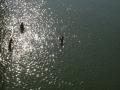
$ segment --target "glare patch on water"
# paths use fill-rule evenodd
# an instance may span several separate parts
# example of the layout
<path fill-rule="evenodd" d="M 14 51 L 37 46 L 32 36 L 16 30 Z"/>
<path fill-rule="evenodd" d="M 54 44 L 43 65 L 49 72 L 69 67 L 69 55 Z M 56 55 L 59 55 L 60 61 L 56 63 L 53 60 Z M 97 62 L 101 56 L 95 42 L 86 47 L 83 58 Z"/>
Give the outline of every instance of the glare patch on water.
<path fill-rule="evenodd" d="M 47 2 L 43 0 L 6 0 L 6 4 L 8 8 L 9 12 L 9 17 L 5 17 L 6 21 L 6 29 L 8 32 L 6 36 L 5 35 L 4 44 L 2 45 L 4 48 L 4 57 L 6 58 L 0 58 L 0 61 L 4 61 L 7 65 L 8 66 L 5 74 L 6 78 L 6 83 L 7 87 L 5 87 L 9 90 L 10 89 L 15 90 L 19 88 L 23 90 L 27 88 L 27 90 L 40 90 L 43 88 L 47 88 L 52 86 L 55 87 L 62 87 L 66 85 L 69 86 L 73 86 L 73 82 L 65 81 L 59 78 L 59 74 L 62 72 L 57 64 L 60 64 L 61 60 L 59 59 L 58 61 L 57 51 L 60 52 L 59 56 L 63 50 L 58 45 L 58 37 L 56 33 L 57 25 L 55 24 L 60 22 L 57 20 L 50 8 L 46 8 L 46 4 Z M 13 51 L 11 54 L 8 50 L 8 44 L 11 37 L 13 40 Z M 25 32 L 21 34 L 20 31 L 20 26 L 21 22 L 24 22 Z M 64 21 L 60 20 L 62 24 L 63 22 Z"/>
<path fill-rule="evenodd" d="M 6 0 L 6 4 L 9 10 L 9 17 L 5 18 L 7 19 L 7 24 L 6 29 L 7 29 L 9 33 L 5 36 L 4 44 L 3 45 L 5 50 L 4 52 L 6 56 L 5 58 L 4 58 L 8 65 L 6 76 L 8 87 L 6 88 L 13 88 L 17 87 L 22 86 L 21 88 L 31 87 L 31 82 L 33 86 L 38 82 L 40 83 L 45 82 L 49 84 L 54 84 L 52 83 L 56 82 L 57 76 L 52 72 L 51 71 L 54 67 L 55 62 L 56 54 L 53 48 L 55 47 L 56 43 L 56 27 L 53 27 L 54 24 L 57 23 L 52 15 L 53 14 L 50 8 L 44 8 L 44 7 L 46 4 L 47 3 L 43 0 L 30 0 L 29 2 L 26 0 Z M 8 50 L 8 44 L 11 37 L 13 40 L 13 52 L 10 53 Z M 20 31 L 20 25 L 22 21 L 24 23 L 25 31 L 25 32 L 21 34 Z M 39 87 L 35 90 L 40 90 L 40 85 L 34 87 Z"/>

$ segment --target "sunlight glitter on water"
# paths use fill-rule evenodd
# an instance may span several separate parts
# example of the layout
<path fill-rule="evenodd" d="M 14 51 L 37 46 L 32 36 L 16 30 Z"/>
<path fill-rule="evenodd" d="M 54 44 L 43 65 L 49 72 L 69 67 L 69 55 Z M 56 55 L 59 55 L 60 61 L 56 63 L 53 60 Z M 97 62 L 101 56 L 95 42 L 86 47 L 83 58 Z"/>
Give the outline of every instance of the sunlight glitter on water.
<path fill-rule="evenodd" d="M 21 58 L 20 57 L 20 56 L 35 49 L 32 41 L 34 40 L 36 44 L 37 43 L 38 43 L 42 45 L 43 41 L 44 42 L 46 38 L 45 34 L 46 34 L 47 27 L 43 27 L 43 25 L 40 25 L 38 19 L 39 21 L 39 16 L 42 16 L 41 19 L 45 18 L 47 18 L 43 16 L 46 11 L 47 10 L 42 10 L 42 12 L 39 11 L 41 11 L 40 7 L 43 3 L 36 8 L 39 8 L 40 10 L 36 9 L 32 4 L 32 3 L 25 2 L 25 0 L 19 0 L 19 1 L 17 0 L 13 2 L 14 1 L 10 0 L 9 2 L 8 0 L 8 5 L 10 13 L 10 17 L 12 18 L 8 18 L 9 24 L 7 27 L 12 32 L 11 37 L 13 38 L 14 42 L 14 47 L 13 56 Z M 21 22 L 23 22 L 25 26 L 25 32 L 24 34 L 20 34 L 19 29 L 21 28 L 19 27 Z M 42 23 L 47 22 L 42 20 Z M 41 35 L 38 35 L 39 31 Z M 47 25 L 48 27 L 50 26 L 48 25 Z M 42 0 L 41 2 L 43 2 Z M 42 47 L 44 46 L 40 46 Z M 18 54 L 20 55 L 17 55 Z"/>
<path fill-rule="evenodd" d="M 51 69 L 54 67 L 55 59 L 55 52 L 52 51 L 53 46 L 54 47 L 56 41 L 55 39 L 54 43 L 50 42 L 52 41 L 56 38 L 57 40 L 55 33 L 56 27 L 52 27 L 55 22 L 55 21 L 52 17 L 52 13 L 50 12 L 50 8 L 48 9 L 43 7 L 46 3 L 45 1 L 41 0 L 39 0 L 39 4 L 37 0 L 31 0 L 28 2 L 25 0 L 8 0 L 6 3 L 7 7 L 8 5 L 9 12 L 9 16 L 7 19 L 7 30 L 12 34 L 8 34 L 6 37 L 6 40 L 4 45 L 6 50 L 8 50 L 8 43 L 10 38 L 14 39 L 13 40 L 13 51 L 12 53 L 6 52 L 3 53 L 9 53 L 10 55 L 6 56 L 10 59 L 9 60 L 11 59 L 11 63 L 9 63 L 10 67 L 8 69 L 8 74 L 7 79 L 10 85 L 14 86 L 12 87 L 14 88 L 18 86 L 22 85 L 22 87 L 26 87 L 30 82 L 29 81 L 33 82 L 34 83 L 38 81 L 34 80 L 29 80 L 32 76 L 37 77 L 35 78 L 40 78 L 40 82 L 44 81 L 48 82 L 48 78 L 54 77 L 52 73 L 52 76 L 47 76 L 48 73 L 51 73 Z M 20 25 L 22 21 L 24 23 L 25 31 L 24 33 L 20 33 Z M 49 83 L 52 83 L 54 81 L 49 81 Z M 25 79 L 28 78 L 28 79 L 28 81 Z M 50 13 L 47 12 L 49 11 Z"/>

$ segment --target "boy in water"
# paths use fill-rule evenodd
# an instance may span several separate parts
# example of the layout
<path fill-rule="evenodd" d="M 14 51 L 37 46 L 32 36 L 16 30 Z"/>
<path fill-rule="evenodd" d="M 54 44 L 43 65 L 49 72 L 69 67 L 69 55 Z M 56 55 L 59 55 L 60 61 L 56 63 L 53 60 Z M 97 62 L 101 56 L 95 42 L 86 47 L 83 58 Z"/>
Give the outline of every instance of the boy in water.
<path fill-rule="evenodd" d="M 59 38 L 61 48 L 62 46 L 63 48 L 64 42 L 64 37 L 62 36 L 60 37 Z"/>
<path fill-rule="evenodd" d="M 12 37 L 9 42 L 8 48 L 9 52 L 12 52 L 12 44 L 13 42 Z"/>
<path fill-rule="evenodd" d="M 24 29 L 25 30 L 23 22 L 22 22 L 20 26 L 20 32 L 23 33 L 24 33 Z"/>

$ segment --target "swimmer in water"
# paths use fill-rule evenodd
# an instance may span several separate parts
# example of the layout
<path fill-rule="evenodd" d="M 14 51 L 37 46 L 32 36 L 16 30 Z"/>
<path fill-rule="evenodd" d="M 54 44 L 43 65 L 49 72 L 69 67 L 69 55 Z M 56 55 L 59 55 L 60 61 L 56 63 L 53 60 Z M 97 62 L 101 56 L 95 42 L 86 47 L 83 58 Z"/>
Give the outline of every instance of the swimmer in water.
<path fill-rule="evenodd" d="M 20 32 L 23 33 L 24 33 L 24 29 L 25 30 L 23 22 L 20 24 Z"/>
<path fill-rule="evenodd" d="M 8 48 L 9 52 L 12 52 L 12 44 L 13 42 L 12 37 L 9 42 Z"/>
<path fill-rule="evenodd" d="M 60 37 L 59 38 L 61 48 L 62 46 L 63 48 L 64 42 L 64 37 L 62 36 Z"/>

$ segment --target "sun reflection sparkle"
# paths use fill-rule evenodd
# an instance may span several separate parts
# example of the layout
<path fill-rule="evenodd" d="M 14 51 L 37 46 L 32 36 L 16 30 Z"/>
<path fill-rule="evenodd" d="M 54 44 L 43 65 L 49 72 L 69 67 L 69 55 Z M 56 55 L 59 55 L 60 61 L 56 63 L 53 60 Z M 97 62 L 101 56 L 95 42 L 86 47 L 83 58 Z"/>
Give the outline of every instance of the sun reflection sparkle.
<path fill-rule="evenodd" d="M 49 9 L 51 8 L 45 8 L 45 6 L 47 2 L 43 0 L 29 0 L 31 1 L 23 0 L 6 0 L 6 5 L 8 6 L 9 12 L 9 17 L 5 19 L 7 19 L 7 24 L 6 29 L 11 33 L 9 34 L 5 37 L 4 49 L 5 49 L 4 53 L 6 53 L 7 58 L 5 58 L 7 62 L 8 61 L 9 61 L 8 66 L 9 64 L 7 75 L 8 88 L 12 88 L 8 86 L 13 86 L 13 88 L 17 87 L 22 86 L 22 88 L 30 87 L 32 82 L 34 84 L 39 83 L 45 82 L 46 83 L 48 83 L 48 85 L 55 84 L 58 78 L 52 71 L 54 68 L 54 64 L 55 66 L 57 55 L 56 57 L 55 47 L 57 47 L 57 45 L 56 28 L 54 24 L 58 22 L 53 15 L 53 12 Z M 11 53 L 8 52 L 8 43 L 10 38 L 12 38 L 14 43 L 13 46 L 13 52 Z M 25 32 L 21 34 L 20 31 L 20 25 L 22 21 L 24 23 L 25 31 Z M 36 90 L 38 90 L 41 88 L 38 84 L 38 89 Z M 39 79 L 34 79 L 37 78 Z"/>

